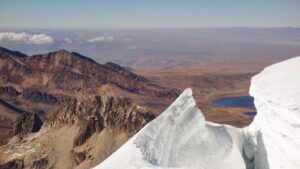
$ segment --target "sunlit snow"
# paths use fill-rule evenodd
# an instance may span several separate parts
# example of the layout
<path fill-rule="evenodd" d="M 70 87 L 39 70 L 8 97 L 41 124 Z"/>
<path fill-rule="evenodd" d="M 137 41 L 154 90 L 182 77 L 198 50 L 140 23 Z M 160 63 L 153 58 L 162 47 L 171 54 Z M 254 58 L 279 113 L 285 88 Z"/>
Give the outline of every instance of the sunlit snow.
<path fill-rule="evenodd" d="M 199 108 L 197 108 L 193 98 L 191 89 L 187 89 L 178 97 L 174 103 L 158 117 L 147 125 L 119 149 L 107 159 L 99 165 L 94 168 L 99 169 L 196 169 L 269 169 L 300 169 L 300 56 L 271 66 L 267 68 L 253 78 L 251 84 L 250 93 L 255 99 L 255 103 L 258 113 L 254 121 L 250 126 L 243 129 L 207 122 Z"/>

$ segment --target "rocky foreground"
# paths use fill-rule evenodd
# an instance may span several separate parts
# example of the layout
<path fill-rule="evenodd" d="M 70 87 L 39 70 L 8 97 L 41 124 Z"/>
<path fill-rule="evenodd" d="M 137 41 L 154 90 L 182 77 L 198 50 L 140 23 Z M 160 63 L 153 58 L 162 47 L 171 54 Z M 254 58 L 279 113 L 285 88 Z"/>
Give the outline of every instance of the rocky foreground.
<path fill-rule="evenodd" d="M 103 160 L 146 124 L 154 118 L 154 115 L 144 109 L 140 108 L 129 101 L 125 99 L 119 99 L 111 97 L 102 96 L 98 96 L 93 99 L 81 102 L 74 99 L 67 102 L 50 118 L 44 121 L 42 128 L 37 132 L 22 138 L 18 135 L 12 138 L 8 144 L 0 147 L 0 164 L 0 168 L 78 168 L 88 168 L 97 164 Z"/>

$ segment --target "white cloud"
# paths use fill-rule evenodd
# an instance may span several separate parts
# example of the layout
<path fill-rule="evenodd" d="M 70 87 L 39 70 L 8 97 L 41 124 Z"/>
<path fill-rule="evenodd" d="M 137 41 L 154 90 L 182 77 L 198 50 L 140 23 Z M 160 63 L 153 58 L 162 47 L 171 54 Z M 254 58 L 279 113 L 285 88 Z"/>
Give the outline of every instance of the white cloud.
<path fill-rule="evenodd" d="M 114 36 L 110 35 L 102 35 L 104 36 L 95 37 L 88 40 L 88 42 L 93 43 L 109 42 L 110 42 L 114 40 Z"/>
<path fill-rule="evenodd" d="M 44 34 L 28 34 L 24 32 L 20 33 L 10 32 L 0 32 L 0 41 L 9 41 L 22 42 L 36 44 L 46 44 L 53 43 L 54 41 L 54 40 L 51 36 Z"/>
<path fill-rule="evenodd" d="M 32 35 L 29 39 L 29 42 L 31 42 L 35 44 L 44 44 L 53 43 L 54 41 L 52 37 L 45 34 L 34 34 L 36 35 Z"/>

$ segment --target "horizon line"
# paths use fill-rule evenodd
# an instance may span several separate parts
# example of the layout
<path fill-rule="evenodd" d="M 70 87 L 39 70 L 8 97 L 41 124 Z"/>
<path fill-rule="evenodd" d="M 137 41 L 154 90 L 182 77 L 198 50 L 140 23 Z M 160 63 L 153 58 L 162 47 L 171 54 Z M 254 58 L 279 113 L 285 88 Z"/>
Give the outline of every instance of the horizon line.
<path fill-rule="evenodd" d="M 225 27 L 227 26 L 221 27 L 215 27 L 204 26 L 200 27 L 157 27 L 141 28 L 143 27 L 137 28 L 129 28 L 131 27 L 125 28 L 127 27 L 121 28 L 116 28 L 110 27 L 112 28 L 107 27 L 97 28 L 57 28 L 50 28 L 52 27 L 47 28 L 39 27 L 41 28 L 35 27 L 18 27 L 20 28 L 12 27 L 0 27 L 0 30 L 6 29 L 9 30 L 33 30 L 81 30 L 85 31 L 84 30 L 90 31 L 88 30 L 171 30 L 182 29 L 180 30 L 187 29 L 300 29 L 300 26 L 231 26 Z"/>

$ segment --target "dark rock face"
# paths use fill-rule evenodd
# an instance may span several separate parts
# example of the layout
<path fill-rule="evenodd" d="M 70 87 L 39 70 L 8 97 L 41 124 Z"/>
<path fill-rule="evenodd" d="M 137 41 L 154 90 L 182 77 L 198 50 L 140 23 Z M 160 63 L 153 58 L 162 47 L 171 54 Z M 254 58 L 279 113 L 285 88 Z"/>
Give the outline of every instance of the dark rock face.
<path fill-rule="evenodd" d="M 40 118 L 36 114 L 28 112 L 8 103 L 1 99 L 0 100 L 0 105 L 2 105 L 9 109 L 10 109 L 20 114 L 21 116 L 22 114 L 21 119 L 19 119 L 16 125 L 13 129 L 12 131 L 13 135 L 19 134 L 24 135 L 31 132 L 38 132 L 41 127 L 43 124 L 43 123 Z"/>
<path fill-rule="evenodd" d="M 7 108 L 8 109 L 9 109 L 15 112 L 20 114 L 24 114 L 24 115 L 28 113 L 27 111 L 26 113 L 26 111 L 19 108 L 11 104 L 0 98 L 0 105 L 1 105 Z"/>
<path fill-rule="evenodd" d="M 27 111 L 23 109 L 9 103 L 2 99 L 0 99 L 0 106 L 6 108 L 6 109 L 15 113 L 16 119 L 12 125 L 9 134 L 9 136 L 13 136 L 18 134 L 18 135 L 22 137 L 32 132 L 38 132 L 42 126 L 43 124 L 42 120 L 40 119 L 38 115 Z M 8 141 L 3 138 L 2 137 L 3 140 L 2 141 L 6 140 L 5 141 L 4 143 Z"/>
<path fill-rule="evenodd" d="M 23 160 L 17 159 L 13 159 L 15 160 L 12 160 L 3 164 L 0 164 L 0 169 L 22 169 L 24 168 L 24 164 Z"/>
<path fill-rule="evenodd" d="M 84 161 L 87 157 L 86 152 L 75 152 L 73 151 L 71 152 L 74 162 L 75 160 L 75 164 L 78 165 Z"/>
<path fill-rule="evenodd" d="M 0 87 L 0 95 L 1 95 L 5 94 L 13 97 L 18 97 L 16 96 L 20 95 L 20 92 L 18 91 L 14 88 L 10 86 L 5 86 L 7 87 Z"/>
<path fill-rule="evenodd" d="M 12 110 L 20 114 L 22 118 L 18 121 L 16 126 L 13 130 L 13 133 L 16 134 L 22 133 L 22 135 L 31 132 L 29 131 L 36 132 L 40 129 L 43 124 L 43 123 L 39 117 L 38 116 L 38 115 L 31 113 L 14 106 L 9 103 L 5 102 L 4 100 L 0 99 L 0 104 L 6 107 L 7 108 Z"/>
<path fill-rule="evenodd" d="M 23 97 L 28 100 L 34 103 L 40 103 L 38 102 L 51 105 L 58 104 L 59 104 L 59 100 L 54 96 L 50 94 L 44 93 L 36 90 L 30 89 L 26 89 L 23 93 Z"/>
<path fill-rule="evenodd" d="M 32 129 L 31 132 L 38 132 L 41 128 L 43 124 L 42 120 L 41 120 L 37 114 L 34 114 L 33 123 Z"/>
<path fill-rule="evenodd" d="M 48 166 L 48 161 L 47 157 L 43 158 L 42 158 L 38 160 L 33 161 L 32 168 L 36 169 L 51 168 L 49 167 Z"/>
<path fill-rule="evenodd" d="M 73 146 L 75 147 L 81 145 L 97 131 L 99 132 L 104 128 L 103 119 L 91 116 L 92 117 L 88 117 L 87 121 L 81 124 L 82 126 L 79 131 L 75 139 L 74 140 Z"/>
<path fill-rule="evenodd" d="M 24 136 L 25 135 L 32 132 L 38 132 L 41 128 L 43 124 L 43 123 L 39 117 L 35 114 L 26 112 L 22 117 L 22 119 L 18 121 L 18 122 L 14 129 L 13 130 L 14 135 L 19 134 L 20 136 Z"/>

